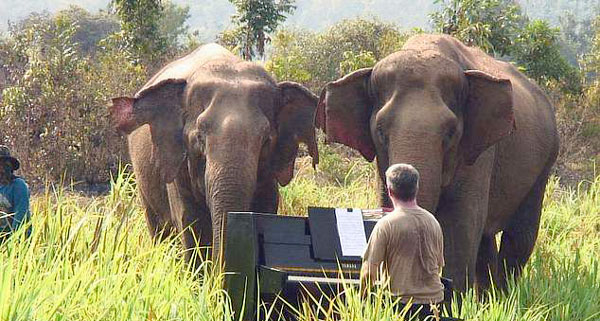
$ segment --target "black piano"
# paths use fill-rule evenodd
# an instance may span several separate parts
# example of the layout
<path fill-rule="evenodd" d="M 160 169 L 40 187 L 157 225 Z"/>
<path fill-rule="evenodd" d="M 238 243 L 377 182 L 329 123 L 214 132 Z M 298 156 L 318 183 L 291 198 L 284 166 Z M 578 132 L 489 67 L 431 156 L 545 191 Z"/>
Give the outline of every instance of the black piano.
<path fill-rule="evenodd" d="M 263 302 L 273 302 L 278 296 L 291 303 L 297 302 L 301 293 L 308 291 L 315 293 L 334 294 L 341 289 L 343 283 L 358 285 L 361 262 L 361 256 L 343 256 L 336 224 L 336 217 L 332 208 L 309 208 L 309 217 L 242 212 L 232 212 L 227 215 L 224 233 L 223 255 L 225 272 L 225 288 L 231 299 L 236 318 L 243 312 L 243 320 L 254 320 L 258 298 Z M 367 240 L 378 219 L 378 214 L 362 217 Z M 450 288 L 448 283 L 445 288 Z"/>

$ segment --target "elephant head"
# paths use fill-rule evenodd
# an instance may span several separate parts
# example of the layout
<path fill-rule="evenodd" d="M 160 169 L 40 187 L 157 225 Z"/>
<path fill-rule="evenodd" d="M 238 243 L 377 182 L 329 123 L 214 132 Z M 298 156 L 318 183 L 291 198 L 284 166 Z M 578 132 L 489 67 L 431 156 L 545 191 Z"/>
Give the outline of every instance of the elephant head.
<path fill-rule="evenodd" d="M 175 182 L 179 189 L 205 204 L 210 211 L 212 226 L 202 226 L 202 233 L 212 233 L 215 252 L 219 249 L 224 215 L 231 211 L 277 211 L 277 183 L 283 186 L 289 183 L 293 174 L 294 164 L 300 143 L 304 143 L 313 159 L 313 167 L 318 161 L 318 153 L 313 122 L 318 97 L 297 83 L 287 82 L 275 83 L 261 67 L 255 64 L 235 61 L 224 63 L 218 61 L 195 73 L 203 75 L 181 79 L 165 79 L 151 86 L 147 86 L 132 98 L 122 97 L 113 99 L 111 114 L 118 130 L 127 134 L 143 125 L 148 125 L 151 133 L 153 163 L 166 184 Z"/>
<path fill-rule="evenodd" d="M 361 69 L 326 85 L 321 95 L 316 117 L 316 125 L 325 131 L 328 141 L 339 142 L 357 150 L 370 162 L 376 157 L 381 178 L 389 165 L 396 163 L 412 163 L 421 173 L 419 203 L 428 210 L 435 211 L 443 188 L 451 183 L 458 165 L 470 166 L 476 162 L 481 153 L 512 132 L 514 125 L 512 89 L 510 81 L 479 70 L 467 70 L 457 62 L 432 51 L 418 53 L 411 50 L 398 52 L 384 59 L 373 68 Z M 383 192 L 382 205 L 390 206 L 388 196 Z"/>

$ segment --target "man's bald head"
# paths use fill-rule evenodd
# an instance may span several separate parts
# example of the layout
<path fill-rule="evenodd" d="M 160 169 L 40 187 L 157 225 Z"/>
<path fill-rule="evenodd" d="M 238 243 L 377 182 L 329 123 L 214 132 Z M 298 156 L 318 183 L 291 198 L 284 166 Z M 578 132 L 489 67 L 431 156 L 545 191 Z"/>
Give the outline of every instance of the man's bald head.
<path fill-rule="evenodd" d="M 394 164 L 387 169 L 385 174 L 386 176 L 386 183 L 392 197 L 405 202 L 414 200 L 417 194 L 419 185 L 419 173 L 411 164 Z"/>

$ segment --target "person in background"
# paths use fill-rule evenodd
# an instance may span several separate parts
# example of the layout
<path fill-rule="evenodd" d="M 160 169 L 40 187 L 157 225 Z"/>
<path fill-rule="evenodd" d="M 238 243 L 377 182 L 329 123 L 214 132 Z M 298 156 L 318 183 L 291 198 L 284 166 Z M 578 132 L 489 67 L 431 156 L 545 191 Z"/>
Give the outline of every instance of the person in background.
<path fill-rule="evenodd" d="M 16 158 L 11 156 L 9 148 L 0 144 L 0 243 L 4 241 L 18 229 L 30 220 L 30 205 L 29 201 L 30 195 L 28 187 L 25 181 L 21 178 L 14 175 L 14 171 L 18 170 L 20 166 L 19 162 Z M 27 235 L 31 234 L 31 228 L 28 228 Z"/>
<path fill-rule="evenodd" d="M 378 221 L 371 234 L 364 254 L 361 270 L 361 281 L 363 288 L 368 290 L 376 280 L 388 285 L 393 295 L 398 296 L 403 307 L 407 304 L 411 304 L 409 314 L 418 316 L 421 320 L 433 314 L 430 306 L 440 303 L 444 297 L 444 288 L 440 278 L 442 269 L 444 265 L 443 246 L 443 236 L 441 228 L 435 217 L 426 210 L 418 206 L 416 198 L 418 190 L 419 173 L 413 166 L 406 164 L 396 164 L 389 167 L 386 173 L 386 180 L 388 193 L 394 207 L 393 211 Z"/>

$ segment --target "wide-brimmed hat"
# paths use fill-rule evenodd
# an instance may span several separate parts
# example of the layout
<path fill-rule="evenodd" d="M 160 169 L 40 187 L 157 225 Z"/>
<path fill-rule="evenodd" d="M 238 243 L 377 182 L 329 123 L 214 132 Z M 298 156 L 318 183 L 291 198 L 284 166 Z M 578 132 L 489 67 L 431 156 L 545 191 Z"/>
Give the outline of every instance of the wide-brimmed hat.
<path fill-rule="evenodd" d="M 10 161 L 13 168 L 13 170 L 15 170 L 19 169 L 20 165 L 19 161 L 15 158 L 11 156 L 10 151 L 8 147 L 4 145 L 0 145 L 0 160 L 6 160 Z"/>

